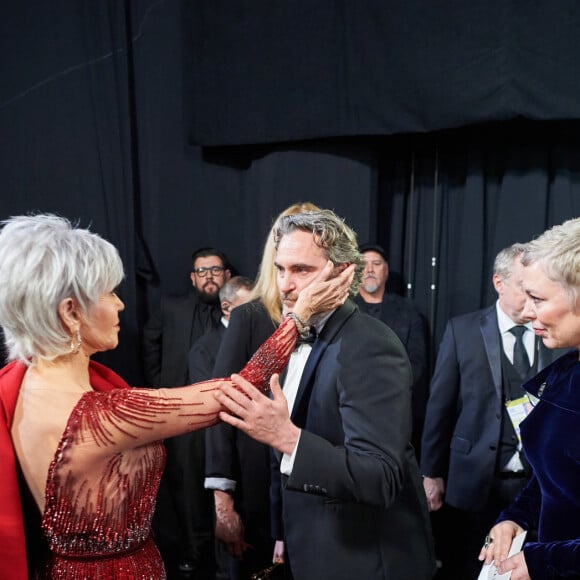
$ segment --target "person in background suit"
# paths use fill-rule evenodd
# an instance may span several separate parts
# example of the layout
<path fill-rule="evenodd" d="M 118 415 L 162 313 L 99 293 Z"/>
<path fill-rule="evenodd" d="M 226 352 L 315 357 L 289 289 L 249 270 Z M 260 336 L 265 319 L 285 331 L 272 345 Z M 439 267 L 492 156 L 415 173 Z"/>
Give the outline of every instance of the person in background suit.
<path fill-rule="evenodd" d="M 160 308 L 150 317 L 144 328 L 144 369 L 147 385 L 152 387 L 179 386 L 188 384 L 188 355 L 192 345 L 200 337 L 219 327 L 221 315 L 218 292 L 231 275 L 229 260 L 225 254 L 216 248 L 204 247 L 193 253 L 190 277 L 192 288 L 186 295 L 162 297 Z M 154 529 L 160 550 L 164 558 L 169 579 L 182 573 L 197 574 L 196 578 L 213 578 L 214 561 L 209 557 L 213 554 L 213 511 L 205 493 L 192 493 L 199 478 L 199 471 L 190 467 L 196 464 L 196 440 L 201 439 L 203 434 L 179 436 L 167 442 L 167 464 L 161 483 L 154 523 Z"/>
<path fill-rule="evenodd" d="M 530 477 L 530 470 L 505 405 L 507 401 L 519 399 L 522 395 L 521 384 L 560 355 L 548 350 L 534 335 L 525 307 L 526 297 L 521 287 L 523 267 L 520 261 L 525 245 L 517 243 L 497 253 L 493 270 L 493 283 L 498 296 L 496 303 L 485 309 L 452 318 L 447 324 L 438 353 L 427 409 L 422 444 L 421 464 L 424 486 L 430 509 L 437 512 L 445 503 L 450 506 L 445 517 L 448 530 L 453 529 L 453 534 L 438 540 L 446 579 L 468 580 L 477 578 L 481 567 L 477 560 L 483 538 L 499 514 L 524 487 Z M 522 340 L 528 368 L 517 368 L 516 337 L 514 327 L 523 333 Z"/>
<path fill-rule="evenodd" d="M 225 332 L 228 327 L 231 314 L 235 308 L 247 302 L 250 298 L 253 287 L 253 281 L 248 277 L 237 275 L 229 279 L 219 290 L 219 298 L 222 315 L 219 327 L 202 336 L 195 341 L 189 353 L 188 360 L 189 383 L 198 382 L 212 377 L 216 357 Z"/>
<path fill-rule="evenodd" d="M 274 542 L 271 535 L 269 494 L 270 480 L 270 451 L 268 447 L 229 425 L 221 423 L 206 432 L 206 488 L 213 490 L 216 512 L 216 536 L 224 545 L 229 555 L 229 571 L 231 580 L 248 580 L 252 575 L 271 565 Z M 252 300 L 240 306 L 232 313 L 228 330 L 223 339 L 214 368 L 214 376 L 220 376 L 223 371 L 228 375 L 241 369 L 251 357 L 262 342 L 270 336 L 282 320 L 282 304 L 276 283 L 275 252 L 273 237 L 271 230 L 266 240 L 258 275 L 251 296 Z M 298 202 L 288 207 L 279 214 L 273 224 L 282 216 L 308 211 L 315 211 L 320 208 L 309 202 Z"/>
<path fill-rule="evenodd" d="M 239 389 L 220 388 L 215 397 L 230 411 L 219 414 L 222 419 L 275 449 L 276 461 L 272 472 L 273 524 L 277 541 L 274 559 L 284 559 L 287 570 L 297 580 L 338 579 L 428 580 L 435 572 L 429 516 L 416 460 L 411 443 L 411 368 L 407 354 L 399 339 L 386 325 L 360 312 L 353 301 L 319 315 L 314 323 L 319 336 L 314 344 L 302 344 L 290 359 L 282 392 L 277 376 L 271 381 L 272 399 L 263 395 L 242 377 L 232 377 Z M 350 291 L 355 295 L 360 284 L 363 264 L 354 233 L 333 211 L 323 210 L 282 217 L 275 227 L 277 281 L 285 313 L 293 314 L 293 306 L 307 283 L 330 261 L 336 274 L 348 267 L 357 269 Z M 309 328 L 304 325 L 303 336 L 310 336 Z"/>
<path fill-rule="evenodd" d="M 381 320 L 393 330 L 405 347 L 410 360 L 413 373 L 412 400 L 413 422 L 412 443 L 419 459 L 421 438 L 429 387 L 428 370 L 427 328 L 425 319 L 409 299 L 386 291 L 386 285 L 389 275 L 389 267 L 385 250 L 378 244 L 365 243 L 359 248 L 364 258 L 365 266 L 362 282 L 355 300 L 362 311 Z"/>
<path fill-rule="evenodd" d="M 217 353 L 228 326 L 231 314 L 234 309 L 248 300 L 253 286 L 253 281 L 246 277 L 238 275 L 229 279 L 219 290 L 219 296 L 222 313 L 221 323 L 219 327 L 202 336 L 193 344 L 188 357 L 189 379 L 190 384 L 211 378 Z M 190 491 L 194 496 L 205 497 L 205 506 L 212 506 L 214 501 L 212 493 L 204 489 L 205 451 L 205 438 L 203 433 L 193 432 L 188 436 L 192 439 L 190 447 L 192 452 L 185 460 L 190 463 L 189 471 L 195 476 Z M 215 547 L 215 558 L 216 578 L 228 578 L 226 554 L 219 543 Z M 201 516 L 200 521 L 205 522 L 205 518 Z M 208 532 L 203 529 L 199 533 Z"/>
<path fill-rule="evenodd" d="M 511 573 L 511 580 L 580 578 L 580 503 L 578 499 L 578 484 L 580 480 L 580 434 L 578 428 L 580 413 L 580 399 L 578 391 L 580 384 L 580 217 L 549 229 L 528 244 L 521 260 L 524 268 L 523 287 L 526 297 L 525 314 L 531 318 L 533 330 L 547 348 L 572 349 L 522 386 L 534 407 L 521 424 L 523 447 L 533 468 L 533 475 L 527 486 L 511 505 L 500 514 L 496 524 L 490 531 L 479 557 L 487 563 L 497 562 L 500 574 Z M 513 539 L 527 528 L 528 534 L 522 550 L 508 558 Z M 529 538 L 529 528 L 538 529 L 537 538 Z"/>

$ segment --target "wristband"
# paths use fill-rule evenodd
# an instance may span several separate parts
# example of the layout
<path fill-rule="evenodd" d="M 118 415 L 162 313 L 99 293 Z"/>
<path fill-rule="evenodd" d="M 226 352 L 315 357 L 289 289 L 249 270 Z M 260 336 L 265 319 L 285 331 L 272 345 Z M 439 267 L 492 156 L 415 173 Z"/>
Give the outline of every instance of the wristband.
<path fill-rule="evenodd" d="M 299 335 L 304 338 L 308 336 L 309 332 L 309 326 L 303 321 L 293 312 L 287 314 L 288 317 L 293 319 L 296 325 L 297 330 Z"/>

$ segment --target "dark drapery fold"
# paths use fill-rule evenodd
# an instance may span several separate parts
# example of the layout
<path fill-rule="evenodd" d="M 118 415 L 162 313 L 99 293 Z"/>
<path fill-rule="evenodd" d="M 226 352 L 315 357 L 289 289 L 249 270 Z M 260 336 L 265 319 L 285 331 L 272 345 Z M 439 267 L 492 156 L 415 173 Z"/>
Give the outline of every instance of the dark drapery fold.
<path fill-rule="evenodd" d="M 91 229 L 111 241 L 120 250 L 127 275 L 119 293 L 128 305 L 123 316 L 120 348 L 97 358 L 117 369 L 125 369 L 127 377 L 140 381 L 139 325 L 136 303 L 136 263 L 131 119 L 133 104 L 130 99 L 127 48 L 131 41 L 127 37 L 126 15 L 124 3 L 66 0 L 56 3 L 16 2 L 2 7 L 2 58 L 8 59 L 0 86 L 0 129 L 1 141 L 0 168 L 2 195 L 2 218 L 21 213 L 48 211 L 56 212 Z"/>
<path fill-rule="evenodd" d="M 580 117 L 579 34 L 580 6 L 575 0 L 563 0 L 556 4 L 518 0 L 473 0 L 469 2 L 430 2 L 423 0 L 399 0 L 385 3 L 375 0 L 331 0 L 279 2 L 268 0 L 192 0 L 197 17 L 192 21 L 193 59 L 191 74 L 198 89 L 192 97 L 194 111 L 191 140 L 202 145 L 232 145 L 351 135 L 380 135 L 407 132 L 423 132 L 519 117 L 549 120 Z"/>
<path fill-rule="evenodd" d="M 414 299 L 428 319 L 433 336 L 433 349 L 437 346 L 449 317 L 491 304 L 497 298 L 491 280 L 495 255 L 503 248 L 515 242 L 527 242 L 551 226 L 580 215 L 580 123 L 540 123 L 516 121 L 507 123 L 397 139 L 388 142 L 397 143 L 396 156 L 391 146 L 382 150 L 379 196 L 390 201 L 390 212 L 379 217 L 378 238 L 389 250 L 397 284 L 396 289 Z"/>
<path fill-rule="evenodd" d="M 437 108 L 456 115 L 458 98 L 469 115 L 488 115 L 490 108 L 480 104 L 494 96 L 528 95 L 529 117 L 542 110 L 574 117 L 569 90 L 580 77 L 569 68 L 576 59 L 577 4 L 564 1 L 538 30 L 544 7 L 515 0 L 448 4 L 409 2 L 368 2 L 251 3 L 192 0 L 62 0 L 52 4 L 23 0 L 3 5 L 0 21 L 0 218 L 33 211 L 54 211 L 90 227 L 117 245 L 127 272 L 121 295 L 125 303 L 119 349 L 101 358 L 132 384 L 142 384 L 140 341 L 142 325 L 160 295 L 187 289 L 191 251 L 212 244 L 227 252 L 240 273 L 254 277 L 271 220 L 288 204 L 307 200 L 335 210 L 358 232 L 360 241 L 377 241 L 389 249 L 392 288 L 413 298 L 429 320 L 435 349 L 448 317 L 487 305 L 495 298 L 490 280 L 493 255 L 506 244 L 530 239 L 548 226 L 580 214 L 580 122 L 514 121 L 423 133 Z M 502 54 L 530 81 L 503 84 L 496 65 L 477 77 L 478 94 L 468 98 L 469 83 L 457 83 L 455 73 L 474 70 L 497 55 L 492 47 L 509 21 L 526 12 Z M 234 147 L 201 147 L 188 144 L 191 122 L 202 123 L 208 130 L 229 130 L 228 139 L 249 128 L 253 131 L 252 141 L 281 141 Z M 219 69 L 197 79 L 202 67 L 211 68 L 212 59 L 232 69 L 232 78 L 226 78 L 213 115 L 210 88 L 219 89 Z M 397 123 L 417 122 L 418 132 L 390 136 L 383 115 L 391 99 Z M 440 46 L 452 33 L 473 48 L 444 57 Z M 376 54 L 345 52 L 363 31 L 376 46 Z M 290 126 L 297 131 L 307 125 L 312 136 L 329 135 L 328 139 L 280 140 Z M 288 39 L 298 15 L 308 41 L 300 45 Z M 346 136 L 345 130 L 370 125 L 384 127 L 373 135 Z M 389 57 L 393 71 L 376 74 L 377 56 Z M 248 70 L 247 54 L 268 60 L 268 66 Z M 299 64 L 307 82 L 288 88 Z M 215 36 L 220 16 L 232 29 L 221 38 Z M 404 37 L 408 46 L 404 52 L 384 47 Z M 230 83 L 248 81 L 247 91 L 230 92 Z M 440 83 L 433 92 L 422 89 L 425 79 Z M 244 102 L 251 108 L 238 118 L 235 108 Z M 272 50 L 260 42 L 265 34 L 276 44 Z M 288 76 L 277 82 L 270 76 L 284 69 Z M 272 21 L 278 26 L 262 30 L 257 24 Z M 428 47 L 436 60 L 421 59 Z M 485 22 L 497 11 L 496 27 Z M 308 49 L 307 58 L 298 59 L 301 48 Z M 465 14 L 465 27 L 458 26 L 459 15 Z M 244 33 L 245 43 L 237 43 L 235 35 Z M 487 59 L 476 58 L 478 45 Z M 337 116 L 339 105 L 349 112 Z"/>

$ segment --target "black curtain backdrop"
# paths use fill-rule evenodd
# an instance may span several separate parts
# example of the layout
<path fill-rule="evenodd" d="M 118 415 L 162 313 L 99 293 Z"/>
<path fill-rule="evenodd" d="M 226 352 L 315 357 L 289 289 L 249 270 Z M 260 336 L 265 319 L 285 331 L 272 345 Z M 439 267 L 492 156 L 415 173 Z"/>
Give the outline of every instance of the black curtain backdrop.
<path fill-rule="evenodd" d="M 540 3 L 525 4 L 533 25 L 546 15 L 544 31 L 517 22 L 517 29 L 530 43 L 510 42 L 522 49 L 517 71 L 527 63 L 530 77 L 536 80 L 525 108 L 492 108 L 466 92 L 442 67 L 480 69 L 480 79 L 497 77 L 497 69 L 488 70 L 488 61 L 458 49 L 461 39 L 494 55 L 487 33 L 467 33 L 476 13 L 459 3 L 449 3 L 455 12 L 435 17 L 433 3 L 393 3 L 387 19 L 379 3 L 317 2 L 310 8 L 297 2 L 292 12 L 284 3 L 201 2 L 192 0 L 59 0 L 45 4 L 24 0 L 3 6 L 0 32 L 0 218 L 35 211 L 53 211 L 78 221 L 115 243 L 127 268 L 120 348 L 99 358 L 137 385 L 142 383 L 140 341 L 142 324 L 162 294 L 187 290 L 191 251 L 203 245 L 215 245 L 224 250 L 241 273 L 255 276 L 265 236 L 274 216 L 291 203 L 308 200 L 336 210 L 358 233 L 360 241 L 380 241 L 390 252 L 392 290 L 411 296 L 429 320 L 435 350 L 448 317 L 487 305 L 495 298 L 490 279 L 494 253 L 509 243 L 528 240 L 551 225 L 580 214 L 580 126 L 570 98 L 576 81 L 575 4 L 563 2 L 557 16 L 560 36 Z M 416 48 L 380 49 L 363 68 L 356 60 L 339 84 L 324 84 L 328 59 L 346 56 L 325 44 L 332 23 L 342 23 L 340 38 L 355 47 L 361 36 L 383 42 L 428 43 L 440 68 L 422 61 Z M 483 30 L 503 29 L 520 4 L 509 1 L 495 13 L 476 1 Z M 282 26 L 262 29 L 266 18 L 278 19 L 282 16 L 310 31 L 311 43 L 291 43 Z M 236 54 L 231 48 L 230 34 L 213 26 L 221 11 L 230 23 L 251 34 Z M 271 78 L 277 71 L 289 79 L 309 71 L 311 82 L 292 88 Z M 386 121 L 379 105 L 395 94 L 399 103 L 393 110 L 396 125 Z M 426 14 L 457 32 L 433 35 Z M 287 51 L 308 51 L 306 59 L 282 58 L 280 44 L 284 37 Z M 204 146 L 191 144 L 192 128 L 201 130 L 208 131 Z M 247 58 L 254 57 L 253 75 L 236 64 L 236 58 Z M 423 80 L 436 76 L 439 92 L 426 91 Z M 336 106 L 345 104 L 348 115 L 337 125 Z M 520 115 L 543 120 L 492 121 Z M 495 92 L 482 82 L 481 95 Z M 248 81 L 248 85 L 234 89 L 234 81 Z M 512 88 L 525 86 L 519 80 L 507 84 Z M 233 75 L 220 76 L 219 64 Z"/>
<path fill-rule="evenodd" d="M 192 75 L 198 89 L 193 96 L 192 140 L 203 145 L 229 145 L 345 135 L 378 135 L 429 131 L 521 116 L 532 119 L 567 119 L 579 117 L 580 4 L 575 0 L 468 0 L 429 1 L 425 0 L 292 0 L 193 0 L 196 16 L 192 22 L 194 49 Z"/>

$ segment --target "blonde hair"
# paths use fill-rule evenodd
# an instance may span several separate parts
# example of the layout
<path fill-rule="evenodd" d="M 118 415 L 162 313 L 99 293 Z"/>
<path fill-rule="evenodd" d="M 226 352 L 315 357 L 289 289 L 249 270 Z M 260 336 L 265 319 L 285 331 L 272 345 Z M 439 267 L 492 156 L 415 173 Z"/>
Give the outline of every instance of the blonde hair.
<path fill-rule="evenodd" d="M 556 283 L 561 285 L 568 297 L 570 305 L 574 310 L 578 305 L 578 300 L 580 296 L 580 218 L 568 220 L 546 231 L 537 238 L 527 244 L 521 260 L 523 265 L 527 266 L 537 262 L 548 277 Z"/>
<path fill-rule="evenodd" d="M 289 206 L 278 215 L 274 221 L 266 240 L 258 273 L 250 299 L 260 299 L 273 322 L 278 325 L 281 321 L 282 315 L 282 304 L 277 285 L 276 269 L 274 265 L 276 250 L 273 233 L 277 223 L 282 217 L 312 211 L 319 211 L 321 208 L 310 202 L 299 202 Z"/>

